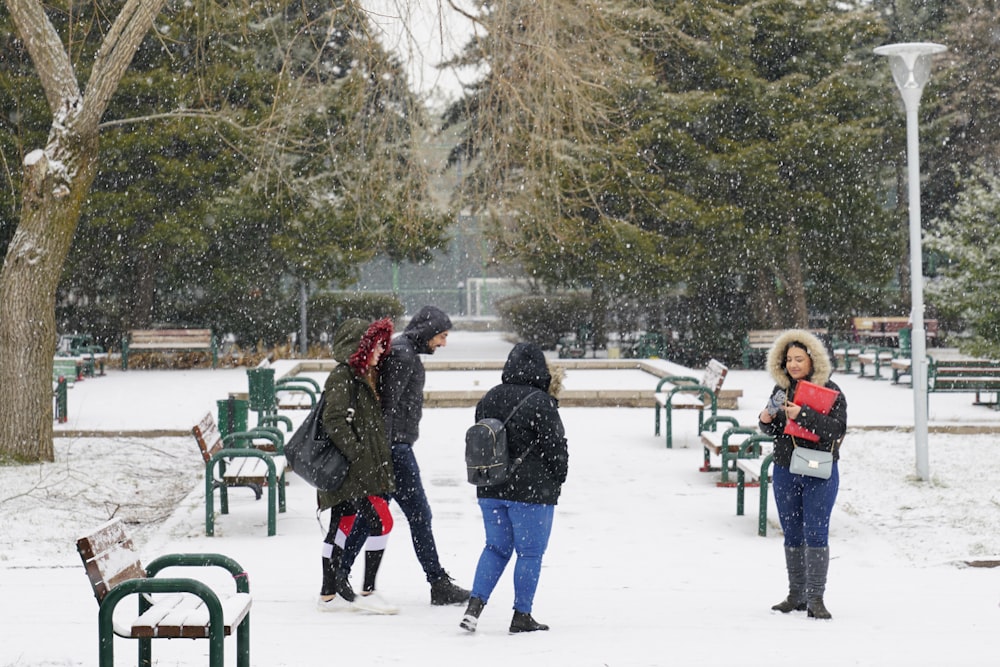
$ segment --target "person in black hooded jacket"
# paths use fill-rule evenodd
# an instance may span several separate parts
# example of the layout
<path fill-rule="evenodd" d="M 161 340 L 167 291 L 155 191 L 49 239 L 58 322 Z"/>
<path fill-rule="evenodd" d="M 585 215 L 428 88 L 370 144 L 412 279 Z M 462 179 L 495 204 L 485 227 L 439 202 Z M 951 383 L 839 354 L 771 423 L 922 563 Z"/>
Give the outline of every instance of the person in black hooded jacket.
<path fill-rule="evenodd" d="M 504 421 L 520 405 L 505 426 L 511 460 L 522 459 L 505 483 L 477 488 L 478 501 L 483 515 L 486 541 L 478 563 L 468 606 L 460 626 L 470 632 L 474 632 L 483 609 L 512 555 L 516 552 L 517 558 L 514 570 L 514 613 L 510 627 L 510 633 L 549 630 L 548 626 L 537 622 L 531 614 L 543 558 L 551 531 L 554 511 L 568 473 L 568 447 L 556 399 L 548 393 L 553 380 L 539 346 L 521 342 L 512 349 L 504 366 L 501 384 L 491 389 L 476 406 L 475 419 L 494 418 Z"/>

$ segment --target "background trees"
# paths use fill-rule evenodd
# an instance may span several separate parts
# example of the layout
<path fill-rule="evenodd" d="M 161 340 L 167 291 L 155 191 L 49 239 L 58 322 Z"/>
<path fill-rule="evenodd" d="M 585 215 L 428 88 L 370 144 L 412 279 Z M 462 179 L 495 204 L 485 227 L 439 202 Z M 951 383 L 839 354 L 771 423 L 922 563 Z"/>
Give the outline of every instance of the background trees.
<path fill-rule="evenodd" d="M 886 34 L 875 13 L 834 2 L 633 2 L 574 9 L 556 1 L 524 4 L 511 0 L 488 3 L 479 17 L 488 35 L 472 42 L 462 62 L 477 62 L 489 71 L 447 116 L 471 120 L 462 150 L 479 158 L 462 194 L 478 210 L 502 211 L 505 224 L 491 230 L 501 246 L 547 284 L 591 287 L 610 297 L 647 298 L 647 323 L 691 338 L 690 355 L 727 354 L 746 327 L 807 325 L 811 311 L 842 322 L 859 302 L 884 305 L 900 238 L 884 208 L 880 175 L 891 91 L 874 68 L 871 50 Z M 575 16 L 587 27 L 574 31 Z"/>
<path fill-rule="evenodd" d="M 1 209 L 6 256 L 0 280 L 0 434 L 3 452 L 28 460 L 51 458 L 51 370 L 57 288 L 69 322 L 81 309 L 87 319 L 75 319 L 114 333 L 152 322 L 195 323 L 257 336 L 288 326 L 287 305 L 307 278 L 329 283 L 347 282 L 358 262 L 382 248 L 401 258 L 416 258 L 443 240 L 443 218 L 426 207 L 421 171 L 409 156 L 417 110 L 397 65 L 367 37 L 364 15 L 354 3 L 177 4 L 158 18 L 155 33 L 148 32 L 163 3 L 131 1 L 47 9 L 33 0 L 9 0 L 2 21 L 14 23 L 13 37 L 1 42 L 4 81 L 11 84 L 3 130 L 4 166 L 14 195 Z M 60 289 L 64 265 L 82 215 L 81 242 Z M 113 148 L 103 162 L 97 144 L 102 133 Z M 46 123 L 52 123 L 45 150 L 34 150 Z M 91 74 L 84 95 L 77 88 L 77 74 Z"/>

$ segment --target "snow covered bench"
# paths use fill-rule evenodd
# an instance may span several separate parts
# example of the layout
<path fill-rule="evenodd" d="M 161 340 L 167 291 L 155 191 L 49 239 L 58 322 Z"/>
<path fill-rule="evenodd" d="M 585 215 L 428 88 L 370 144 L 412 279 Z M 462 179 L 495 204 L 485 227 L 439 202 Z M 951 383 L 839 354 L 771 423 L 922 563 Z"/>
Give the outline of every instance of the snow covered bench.
<path fill-rule="evenodd" d="M 273 431 L 263 430 L 240 431 L 221 436 L 213 414 L 207 413 L 192 430 L 205 462 L 205 496 L 206 508 L 205 531 L 208 536 L 214 535 L 214 491 L 219 489 L 221 514 L 228 514 L 228 488 L 236 486 L 250 487 L 254 491 L 257 501 L 261 498 L 264 485 L 268 490 L 268 536 L 276 535 L 276 512 L 285 512 L 285 472 L 288 466 L 282 451 L 282 441 Z M 269 441 L 267 447 L 276 450 L 274 454 L 247 444 L 260 439 Z"/>
<path fill-rule="evenodd" d="M 911 360 L 908 358 L 900 358 L 896 357 L 891 361 L 892 377 L 892 382 L 895 384 L 900 384 L 902 376 L 910 376 L 910 384 L 912 384 L 911 365 Z"/>
<path fill-rule="evenodd" d="M 740 459 L 747 458 L 759 458 L 762 444 L 772 442 L 773 438 L 762 433 L 755 427 L 741 427 L 735 418 L 726 416 L 714 416 L 705 421 L 704 429 L 699 433 L 704 453 L 704 461 L 700 471 L 705 472 L 720 470 L 719 486 L 733 486 L 729 479 L 729 472 L 734 471 Z M 711 455 L 719 457 L 721 462 L 719 469 L 711 467 Z M 721 432 L 717 430 L 718 424 L 729 423 L 729 428 Z"/>
<path fill-rule="evenodd" d="M 929 363 L 928 374 L 928 392 L 975 393 L 974 405 L 982 405 L 1000 407 L 1000 361 L 979 359 L 959 359 L 939 360 L 928 358 Z M 994 401 L 987 401 L 982 399 L 981 393 L 994 394 Z"/>
<path fill-rule="evenodd" d="M 250 667 L 250 643 L 249 614 L 252 603 L 247 574 L 237 562 L 226 556 L 212 553 L 163 555 L 143 567 L 120 519 L 113 519 L 78 540 L 76 544 L 98 603 L 99 663 L 101 667 L 114 667 L 114 636 L 138 639 L 138 665 L 152 665 L 151 638 L 209 639 L 209 663 L 211 667 L 224 667 L 224 637 L 236 633 L 238 667 Z M 223 568 L 233 576 L 233 591 L 221 593 L 198 579 L 156 576 L 166 567 Z M 138 598 L 138 613 L 134 616 L 115 613 L 119 602 L 132 594 Z"/>
<path fill-rule="evenodd" d="M 858 365 L 858 373 L 860 377 L 870 377 L 876 380 L 884 379 L 881 374 L 881 369 L 890 364 L 896 355 L 896 349 L 885 347 L 868 347 L 859 353 L 856 358 Z M 869 376 L 865 374 L 865 366 L 873 367 L 874 371 L 873 375 Z"/>
<path fill-rule="evenodd" d="M 660 435 L 661 408 L 664 412 L 666 447 L 672 449 L 672 418 L 674 409 L 696 410 L 698 414 L 698 433 L 703 430 L 705 409 L 710 410 L 710 417 L 716 417 L 718 406 L 718 396 L 729 368 L 713 358 L 708 364 L 700 381 L 694 377 L 680 376 L 666 376 L 659 381 L 654 392 L 655 404 L 655 422 L 654 435 Z"/>
<path fill-rule="evenodd" d="M 836 370 L 846 373 L 852 372 L 852 364 L 862 352 L 864 348 L 857 344 L 849 342 L 838 342 L 833 344 L 834 362 Z"/>
<path fill-rule="evenodd" d="M 755 484 L 759 485 L 758 535 L 766 537 L 767 525 L 768 489 L 771 477 L 770 468 L 773 462 L 773 454 L 769 454 L 763 458 L 736 458 L 737 478 L 737 500 L 736 513 L 739 517 L 744 515 L 745 487 Z"/>

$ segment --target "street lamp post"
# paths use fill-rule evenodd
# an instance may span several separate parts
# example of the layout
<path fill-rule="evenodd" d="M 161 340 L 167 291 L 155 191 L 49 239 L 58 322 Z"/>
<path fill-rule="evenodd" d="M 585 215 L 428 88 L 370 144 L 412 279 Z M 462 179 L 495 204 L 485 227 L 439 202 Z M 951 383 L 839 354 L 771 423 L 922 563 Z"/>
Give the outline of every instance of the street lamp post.
<path fill-rule="evenodd" d="M 926 335 L 924 320 L 922 253 L 921 244 L 918 117 L 918 111 L 921 94 L 930 74 L 931 56 L 945 51 L 947 47 L 934 43 L 900 43 L 878 47 L 873 51 L 878 55 L 888 56 L 893 77 L 903 99 L 906 113 L 911 283 L 912 300 L 911 311 L 911 373 L 914 401 L 914 427 L 916 454 L 916 473 L 921 480 L 929 480 L 928 440 L 928 421 Z"/>

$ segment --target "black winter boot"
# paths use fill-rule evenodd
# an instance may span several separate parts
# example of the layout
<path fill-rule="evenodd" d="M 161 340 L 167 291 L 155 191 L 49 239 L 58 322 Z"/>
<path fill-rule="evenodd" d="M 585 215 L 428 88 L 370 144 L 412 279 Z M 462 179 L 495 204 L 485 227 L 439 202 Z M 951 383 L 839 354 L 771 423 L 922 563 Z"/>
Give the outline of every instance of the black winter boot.
<path fill-rule="evenodd" d="M 443 605 L 460 604 L 466 602 L 470 597 L 470 591 L 466 590 L 455 584 L 449 575 L 445 574 L 443 576 L 431 584 L 431 605 Z"/>
<path fill-rule="evenodd" d="M 476 631 L 479 617 L 486 603 L 480 598 L 473 597 L 469 599 L 466 611 L 460 623 L 460 627 L 471 633 Z"/>
<path fill-rule="evenodd" d="M 334 583 L 335 593 L 348 602 L 354 602 L 355 598 L 355 594 L 347 577 L 339 573 L 335 578 Z"/>
<path fill-rule="evenodd" d="M 825 606 L 823 598 L 825 592 L 829 563 L 829 547 L 823 547 L 815 548 L 807 547 L 805 552 L 807 613 L 809 618 L 826 619 L 832 619 L 832 615 Z"/>
<path fill-rule="evenodd" d="M 790 547 L 786 546 L 784 550 L 789 584 L 789 593 L 785 600 L 772 606 L 771 609 L 784 613 L 795 611 L 805 611 L 807 607 L 805 594 L 806 580 L 805 547 Z"/>
<path fill-rule="evenodd" d="M 538 631 L 545 631 L 549 630 L 549 626 L 544 624 L 539 623 L 528 613 L 515 611 L 512 620 L 509 630 L 510 633 L 516 633 Z"/>

